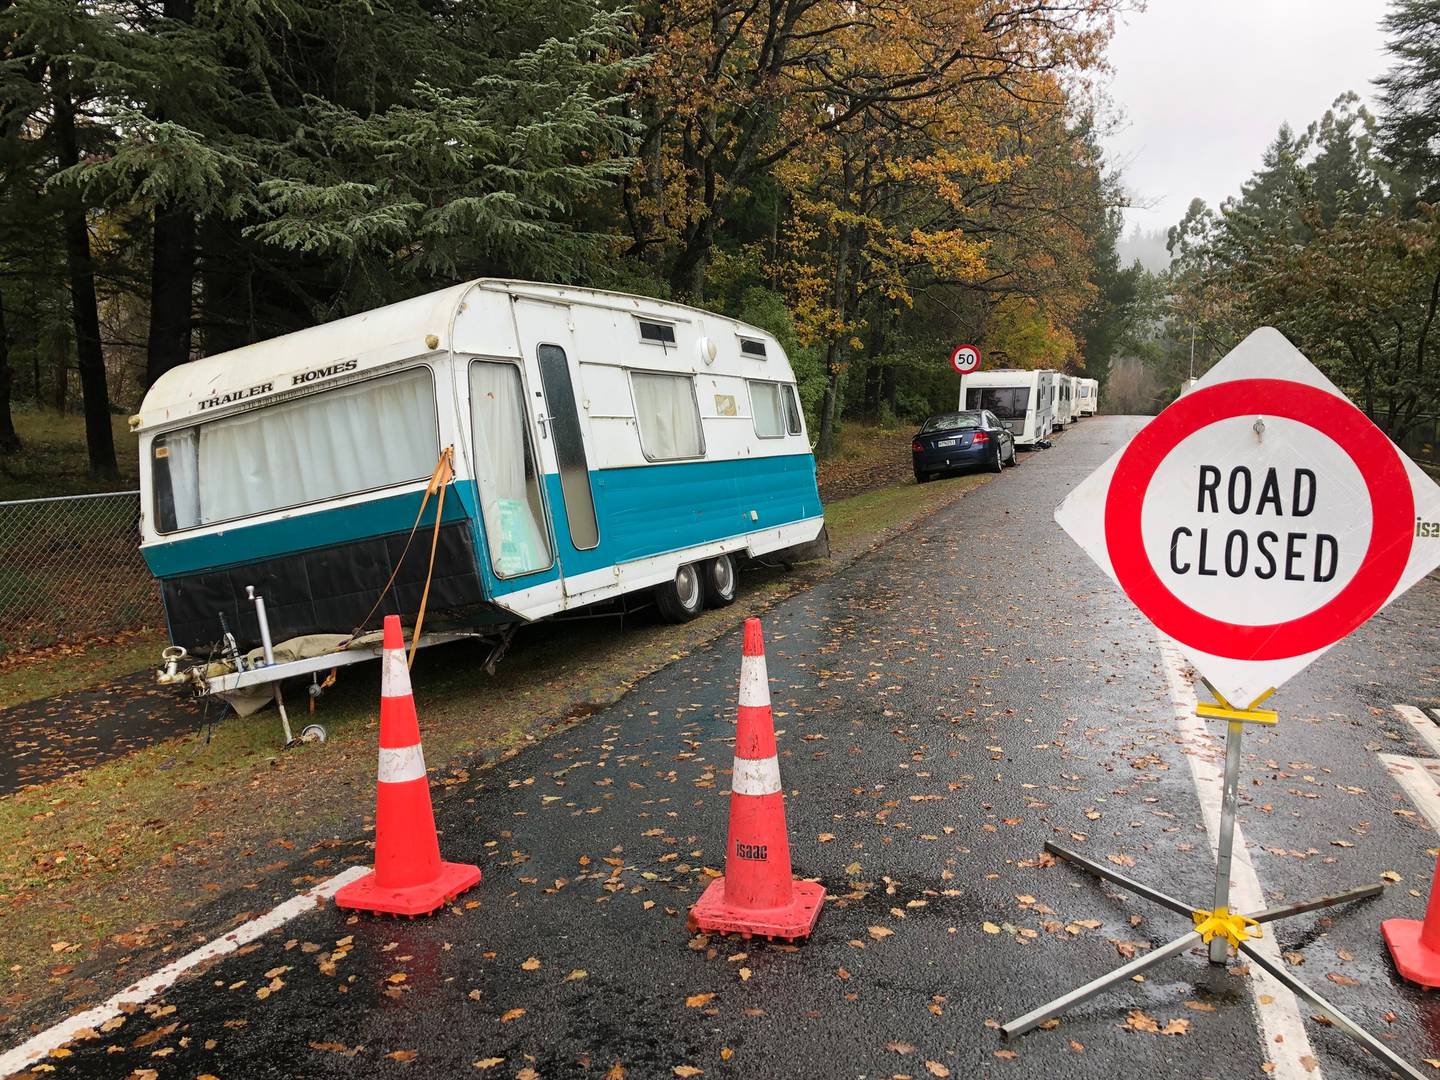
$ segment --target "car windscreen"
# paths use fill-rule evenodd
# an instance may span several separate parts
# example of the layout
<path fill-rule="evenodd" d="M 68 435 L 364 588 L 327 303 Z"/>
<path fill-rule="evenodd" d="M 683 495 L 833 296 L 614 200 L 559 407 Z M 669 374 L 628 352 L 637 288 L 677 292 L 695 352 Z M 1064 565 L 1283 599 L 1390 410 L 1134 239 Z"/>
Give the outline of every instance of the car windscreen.
<path fill-rule="evenodd" d="M 966 404 L 970 409 L 988 409 L 1001 419 L 1024 419 L 1028 410 L 1031 390 L 1028 386 L 1008 387 L 973 387 L 968 389 Z"/>
<path fill-rule="evenodd" d="M 972 413 L 951 413 L 934 416 L 926 420 L 922 428 L 922 433 L 953 430 L 973 430 L 979 427 L 979 417 Z"/>

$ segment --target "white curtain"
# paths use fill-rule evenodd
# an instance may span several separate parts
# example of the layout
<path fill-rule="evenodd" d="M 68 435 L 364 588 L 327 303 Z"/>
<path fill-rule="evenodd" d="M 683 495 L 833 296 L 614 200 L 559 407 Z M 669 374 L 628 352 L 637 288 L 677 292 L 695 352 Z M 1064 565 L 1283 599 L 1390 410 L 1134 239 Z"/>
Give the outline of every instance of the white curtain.
<path fill-rule="evenodd" d="M 235 519 L 428 477 L 438 459 L 439 441 L 433 385 L 429 369 L 415 369 L 201 425 L 168 435 L 170 474 L 175 496 L 177 527 Z"/>
<path fill-rule="evenodd" d="M 699 414 L 692 377 L 633 372 L 632 377 L 637 417 L 642 444 L 650 459 L 665 460 L 699 457 L 703 454 Z"/>
<path fill-rule="evenodd" d="M 779 384 L 765 382 L 750 382 L 749 384 L 756 435 L 763 438 L 783 436 L 786 432 Z"/>
<path fill-rule="evenodd" d="M 193 427 L 169 433 L 163 437 L 172 495 L 176 530 L 191 528 L 201 523 L 201 503 L 199 485 L 197 451 L 198 444 L 197 429 Z"/>
<path fill-rule="evenodd" d="M 526 436 L 527 429 L 523 386 L 518 369 L 509 363 L 473 362 L 469 374 L 472 430 L 478 457 L 477 468 L 483 514 L 496 571 L 505 577 L 524 574 L 547 568 L 552 562 L 544 526 L 543 506 Z"/>

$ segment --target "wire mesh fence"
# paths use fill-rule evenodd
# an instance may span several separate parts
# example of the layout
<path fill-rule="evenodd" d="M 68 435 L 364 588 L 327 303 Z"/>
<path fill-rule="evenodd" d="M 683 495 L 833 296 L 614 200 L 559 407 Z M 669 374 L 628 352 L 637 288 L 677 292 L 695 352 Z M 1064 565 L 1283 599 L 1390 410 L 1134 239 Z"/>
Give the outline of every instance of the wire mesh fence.
<path fill-rule="evenodd" d="M 164 625 L 158 589 L 138 552 L 139 492 L 119 493 L 0 502 L 0 656 L 30 650 L 61 641 L 81 640 L 90 636 Z"/>

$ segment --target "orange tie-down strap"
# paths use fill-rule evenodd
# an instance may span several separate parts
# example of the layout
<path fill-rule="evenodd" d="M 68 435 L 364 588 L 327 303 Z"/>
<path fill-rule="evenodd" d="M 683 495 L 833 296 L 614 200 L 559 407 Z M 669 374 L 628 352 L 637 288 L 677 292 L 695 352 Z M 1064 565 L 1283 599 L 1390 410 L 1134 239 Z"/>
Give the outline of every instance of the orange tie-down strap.
<path fill-rule="evenodd" d="M 411 547 L 432 496 L 438 496 L 429 561 L 421 600 L 414 627 L 407 665 L 412 665 L 422 629 L 438 546 L 438 540 L 447 488 L 454 478 L 452 444 L 442 451 L 426 487 L 418 512 L 401 553 L 389 578 L 380 591 L 371 609 L 345 642 L 341 644 L 342 649 L 360 636 L 394 583 Z"/>

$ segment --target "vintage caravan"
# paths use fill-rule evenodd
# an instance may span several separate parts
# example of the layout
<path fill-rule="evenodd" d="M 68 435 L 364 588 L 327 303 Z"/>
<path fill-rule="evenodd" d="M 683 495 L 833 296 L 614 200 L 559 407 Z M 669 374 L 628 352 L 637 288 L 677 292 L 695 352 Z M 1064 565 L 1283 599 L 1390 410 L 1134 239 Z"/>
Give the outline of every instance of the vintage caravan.
<path fill-rule="evenodd" d="M 1053 373 L 1053 390 L 1052 405 L 1054 430 L 1061 430 L 1074 420 L 1073 401 L 1073 378 L 1062 373 Z"/>
<path fill-rule="evenodd" d="M 773 336 L 735 320 L 681 305 L 591 290 L 499 280 L 479 280 L 183 365 L 156 380 L 132 424 L 140 440 L 143 557 L 159 580 L 172 641 L 168 681 L 185 681 L 177 650 L 207 659 L 205 685 L 223 694 L 375 655 L 374 642 L 356 636 L 393 612 L 411 620 L 426 604 L 426 641 L 483 635 L 502 650 L 517 624 L 648 589 L 665 617 L 679 621 L 734 598 L 738 558 L 765 556 L 791 562 L 824 541 L 813 459 L 790 363 Z M 265 664 L 243 656 L 259 642 Z"/>
<path fill-rule="evenodd" d="M 1010 369 L 996 369 L 969 373 L 962 377 L 959 402 L 961 410 L 987 409 L 1008 426 L 1014 435 L 1016 446 L 1033 446 L 1045 442 L 1052 430 L 1052 401 L 1054 373 L 1049 371 Z"/>
<path fill-rule="evenodd" d="M 1077 382 L 1077 416 L 1088 416 L 1095 415 L 1098 410 L 1098 379 L 1080 378 Z"/>

